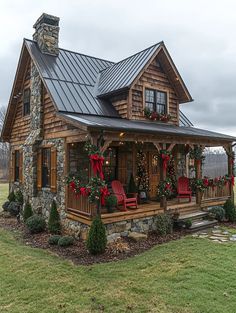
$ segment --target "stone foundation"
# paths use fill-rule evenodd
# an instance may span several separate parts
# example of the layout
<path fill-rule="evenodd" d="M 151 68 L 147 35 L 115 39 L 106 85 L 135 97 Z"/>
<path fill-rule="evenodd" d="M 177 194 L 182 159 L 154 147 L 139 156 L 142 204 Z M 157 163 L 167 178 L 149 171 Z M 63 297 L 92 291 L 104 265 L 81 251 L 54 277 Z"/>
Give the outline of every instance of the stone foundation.
<path fill-rule="evenodd" d="M 120 237 L 127 237 L 130 232 L 146 233 L 156 230 L 156 216 L 149 217 L 138 219 L 134 219 L 106 224 L 105 225 L 108 241 L 113 241 Z M 87 234 L 89 230 L 89 226 L 79 222 L 70 220 L 66 218 L 63 222 L 64 228 L 68 234 L 75 236 L 76 238 L 87 239 Z"/>

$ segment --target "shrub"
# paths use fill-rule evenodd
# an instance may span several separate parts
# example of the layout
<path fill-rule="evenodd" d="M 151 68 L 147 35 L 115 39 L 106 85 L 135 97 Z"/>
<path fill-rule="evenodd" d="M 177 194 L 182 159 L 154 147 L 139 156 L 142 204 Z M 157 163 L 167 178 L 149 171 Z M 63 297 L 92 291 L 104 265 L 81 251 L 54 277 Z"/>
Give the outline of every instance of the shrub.
<path fill-rule="evenodd" d="M 8 212 L 13 216 L 17 216 L 20 212 L 20 208 L 18 203 L 16 202 L 12 202 L 14 201 L 10 202 L 9 206 L 8 207 Z"/>
<path fill-rule="evenodd" d="M 61 237 L 58 241 L 58 245 L 62 247 L 67 247 L 73 245 L 74 241 L 74 238 L 70 236 L 65 236 Z"/>
<path fill-rule="evenodd" d="M 186 229 L 190 229 L 190 228 L 192 225 L 192 220 L 191 219 L 187 219 L 184 223 Z"/>
<path fill-rule="evenodd" d="M 46 227 L 46 223 L 44 219 L 44 218 L 38 215 L 34 215 L 30 217 L 26 220 L 26 225 L 28 229 L 31 233 L 39 233 L 44 231 Z"/>
<path fill-rule="evenodd" d="M 106 247 L 107 242 L 106 231 L 104 226 L 99 216 L 97 216 L 93 219 L 89 232 L 87 242 L 86 241 L 87 248 L 91 254 L 95 254 L 93 255 L 99 254 L 104 252 Z"/>
<path fill-rule="evenodd" d="M 234 205 L 234 204 L 231 199 L 228 199 L 225 203 L 223 207 L 225 211 L 225 215 L 226 219 L 230 222 L 235 222 L 236 220 L 236 211 Z"/>
<path fill-rule="evenodd" d="M 108 212 L 108 213 L 112 213 L 113 212 L 113 208 L 117 206 L 117 198 L 113 195 L 108 195 L 110 196 L 106 197 L 105 204 L 107 208 Z"/>
<path fill-rule="evenodd" d="M 165 213 L 157 216 L 156 224 L 157 228 L 157 233 L 162 236 L 166 236 L 168 234 L 172 233 L 173 229 L 173 221 L 170 215 Z"/>
<path fill-rule="evenodd" d="M 54 199 L 51 205 L 50 213 L 49 217 L 48 226 L 49 232 L 53 234 L 58 234 L 62 231 L 61 230 L 60 216 L 57 209 L 56 201 L 55 203 Z"/>
<path fill-rule="evenodd" d="M 23 219 L 25 223 L 27 219 L 33 215 L 33 213 L 31 205 L 29 202 L 30 201 L 27 201 L 24 207 L 23 214 Z"/>
<path fill-rule="evenodd" d="M 11 194 L 8 195 L 8 200 L 11 202 L 15 202 L 16 201 L 15 194 L 13 191 L 9 193 Z"/>
<path fill-rule="evenodd" d="M 15 198 L 16 202 L 20 204 L 21 205 L 23 205 L 24 201 L 23 194 L 21 191 L 22 190 L 18 190 L 15 194 Z"/>
<path fill-rule="evenodd" d="M 10 204 L 10 201 L 7 201 L 2 205 L 3 211 L 7 212 Z"/>
<path fill-rule="evenodd" d="M 223 207 L 219 206 L 214 206 L 216 207 L 212 207 L 209 209 L 209 213 L 213 214 L 214 218 L 216 219 L 220 222 L 222 222 L 224 220 L 225 216 L 225 209 L 224 211 Z"/>
<path fill-rule="evenodd" d="M 53 235 L 49 237 L 48 242 L 50 245 L 57 245 L 59 240 L 61 239 L 61 236 L 59 235 Z"/>

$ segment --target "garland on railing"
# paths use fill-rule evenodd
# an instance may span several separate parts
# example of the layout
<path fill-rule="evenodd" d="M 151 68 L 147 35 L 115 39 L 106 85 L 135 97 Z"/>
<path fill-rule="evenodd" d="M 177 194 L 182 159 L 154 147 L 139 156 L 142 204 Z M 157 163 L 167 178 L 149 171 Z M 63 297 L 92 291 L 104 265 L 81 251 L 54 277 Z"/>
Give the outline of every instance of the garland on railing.
<path fill-rule="evenodd" d="M 151 111 L 151 109 L 147 107 L 144 108 L 144 113 L 145 117 L 151 120 L 156 121 L 168 122 L 171 119 L 171 115 L 169 114 L 164 114 L 153 111 Z"/>
<path fill-rule="evenodd" d="M 84 150 L 88 152 L 88 154 L 91 164 L 92 169 L 95 176 L 91 178 L 88 183 L 84 183 L 82 178 L 78 175 L 69 175 L 67 179 L 67 183 L 77 198 L 81 196 L 88 197 L 90 203 L 98 203 L 100 199 L 101 205 L 105 205 L 105 199 L 109 194 L 108 190 L 107 185 L 104 180 L 103 167 L 104 158 L 102 153 L 97 146 L 91 144 L 91 142 L 86 142 L 85 147 L 84 145 Z"/>
<path fill-rule="evenodd" d="M 157 188 L 157 196 L 159 199 L 164 197 L 169 198 L 171 197 L 174 191 L 173 188 L 172 182 L 170 178 L 168 178 L 165 180 L 160 182 Z"/>
<path fill-rule="evenodd" d="M 215 178 L 211 178 L 205 177 L 201 179 L 192 179 L 192 184 L 191 182 L 192 188 L 192 189 L 196 189 L 202 191 L 212 188 L 214 191 L 215 187 L 223 188 L 223 187 L 228 185 L 231 183 L 233 187 L 234 185 L 234 176 L 225 175 L 223 176 L 217 177 Z"/>

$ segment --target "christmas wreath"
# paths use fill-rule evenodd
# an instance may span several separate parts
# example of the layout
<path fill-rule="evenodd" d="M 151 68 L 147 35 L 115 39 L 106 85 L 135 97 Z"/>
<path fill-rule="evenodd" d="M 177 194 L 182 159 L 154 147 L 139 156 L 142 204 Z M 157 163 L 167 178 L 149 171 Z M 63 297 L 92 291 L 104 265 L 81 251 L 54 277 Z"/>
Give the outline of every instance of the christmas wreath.
<path fill-rule="evenodd" d="M 159 199 L 164 197 L 169 198 L 172 196 L 173 192 L 173 187 L 172 182 L 170 178 L 168 178 L 165 180 L 160 182 L 157 188 L 157 196 Z"/>

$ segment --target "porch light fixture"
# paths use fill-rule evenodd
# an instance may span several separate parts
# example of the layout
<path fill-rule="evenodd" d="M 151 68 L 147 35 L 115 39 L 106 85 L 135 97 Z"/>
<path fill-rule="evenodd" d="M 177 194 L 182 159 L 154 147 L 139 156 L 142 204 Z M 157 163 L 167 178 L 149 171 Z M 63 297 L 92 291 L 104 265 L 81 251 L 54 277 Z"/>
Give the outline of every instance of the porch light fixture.
<path fill-rule="evenodd" d="M 121 137 L 123 137 L 125 133 L 123 132 L 122 132 L 118 135 Z"/>

